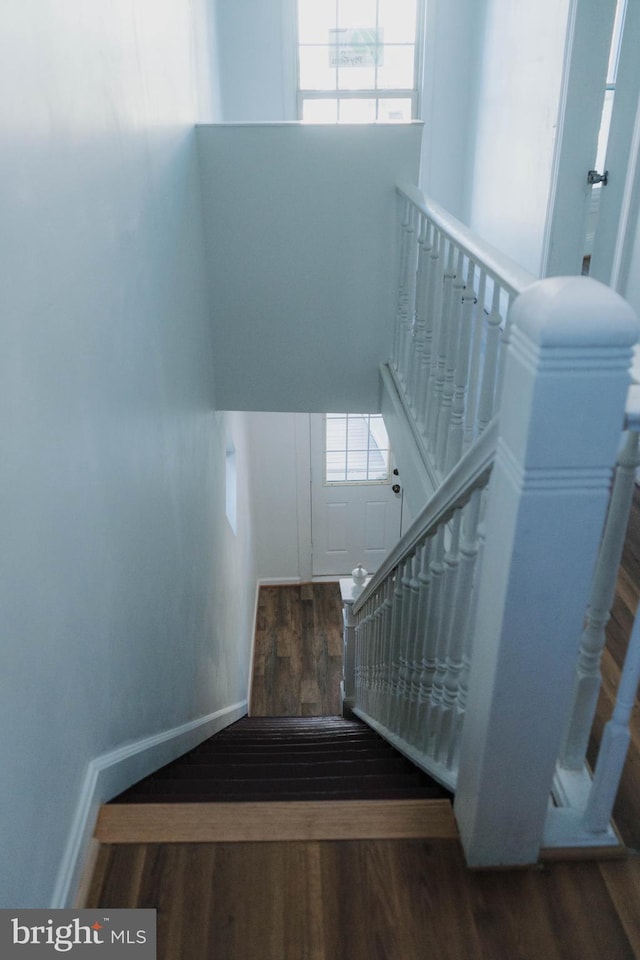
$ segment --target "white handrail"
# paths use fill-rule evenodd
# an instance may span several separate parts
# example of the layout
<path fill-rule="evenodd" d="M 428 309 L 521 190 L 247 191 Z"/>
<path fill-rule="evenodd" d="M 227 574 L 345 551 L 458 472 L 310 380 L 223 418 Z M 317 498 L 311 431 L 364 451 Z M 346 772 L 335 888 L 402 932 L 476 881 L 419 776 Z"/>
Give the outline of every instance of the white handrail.
<path fill-rule="evenodd" d="M 454 511 L 465 504 L 475 489 L 484 485 L 491 470 L 496 448 L 498 424 L 496 417 L 476 442 L 454 467 L 404 535 L 388 555 L 353 606 L 353 613 L 357 614 L 369 599 L 399 564 L 415 551 L 417 545 L 429 532 L 448 520 Z"/>
<path fill-rule="evenodd" d="M 473 261 L 482 263 L 492 277 L 499 280 L 502 285 L 516 296 L 538 279 L 516 262 L 491 245 L 480 238 L 477 234 L 434 201 L 426 197 L 418 187 L 400 183 L 396 189 L 399 194 L 411 202 L 416 209 L 435 224 L 437 228 L 450 237 L 456 246 Z"/>

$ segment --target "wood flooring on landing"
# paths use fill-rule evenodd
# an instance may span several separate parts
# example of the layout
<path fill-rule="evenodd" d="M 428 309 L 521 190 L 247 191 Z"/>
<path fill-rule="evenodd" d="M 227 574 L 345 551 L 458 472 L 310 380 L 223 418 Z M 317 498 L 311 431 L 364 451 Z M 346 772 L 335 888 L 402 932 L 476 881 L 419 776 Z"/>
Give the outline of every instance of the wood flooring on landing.
<path fill-rule="evenodd" d="M 341 714 L 340 683 L 342 672 L 342 610 L 339 586 L 336 582 L 261 587 L 259 592 L 250 711 L 250 716 L 327 716 Z"/>

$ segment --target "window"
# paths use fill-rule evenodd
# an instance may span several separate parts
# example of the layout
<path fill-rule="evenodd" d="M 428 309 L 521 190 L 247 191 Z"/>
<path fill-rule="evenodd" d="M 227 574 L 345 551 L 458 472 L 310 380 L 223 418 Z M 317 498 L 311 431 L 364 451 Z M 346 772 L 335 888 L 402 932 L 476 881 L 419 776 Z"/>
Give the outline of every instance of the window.
<path fill-rule="evenodd" d="M 298 118 L 305 121 L 354 123 L 408 121 L 417 117 L 418 108 L 419 47 L 417 40 L 421 18 L 421 0 L 298 0 Z"/>
<path fill-rule="evenodd" d="M 389 464 L 390 456 L 388 435 L 381 415 L 375 414 L 327 414 L 325 418 L 325 480 L 327 484 L 339 483 L 388 482 L 390 478 Z"/>

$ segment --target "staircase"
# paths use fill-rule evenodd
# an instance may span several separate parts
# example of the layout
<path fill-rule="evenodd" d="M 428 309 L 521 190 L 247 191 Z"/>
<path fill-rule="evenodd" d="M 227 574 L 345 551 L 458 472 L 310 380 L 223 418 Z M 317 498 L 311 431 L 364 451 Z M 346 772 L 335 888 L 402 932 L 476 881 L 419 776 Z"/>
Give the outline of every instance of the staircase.
<path fill-rule="evenodd" d="M 134 785 L 101 809 L 95 836 L 102 842 L 216 842 L 226 840 L 283 840 L 456 836 L 449 792 L 407 760 L 363 722 L 337 717 L 246 717 L 207 740 L 188 753 Z"/>

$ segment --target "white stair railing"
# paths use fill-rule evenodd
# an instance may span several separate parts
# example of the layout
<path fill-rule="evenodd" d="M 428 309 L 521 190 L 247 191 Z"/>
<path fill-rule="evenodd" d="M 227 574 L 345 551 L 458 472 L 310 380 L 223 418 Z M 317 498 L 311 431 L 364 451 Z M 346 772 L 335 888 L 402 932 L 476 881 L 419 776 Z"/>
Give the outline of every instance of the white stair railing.
<path fill-rule="evenodd" d="M 405 410 L 426 444 L 438 470 L 457 461 L 416 522 L 352 607 L 350 625 L 355 639 L 353 709 L 424 768 L 455 789 L 455 811 L 468 864 L 485 866 L 534 862 L 549 833 L 549 799 L 574 696 L 578 643 L 605 516 L 629 379 L 628 368 L 639 325 L 630 307 L 609 289 L 587 278 L 554 278 L 534 283 L 516 298 L 510 315 L 493 326 L 504 331 L 513 322 L 508 348 L 490 351 L 489 373 L 486 366 L 489 321 L 485 310 L 466 313 L 463 294 L 451 333 L 439 329 L 434 355 L 431 323 L 420 290 L 441 319 L 455 311 L 445 283 L 480 273 L 482 287 L 492 286 L 492 311 L 508 287 L 480 261 L 460 272 L 460 260 L 444 230 L 420 221 L 412 199 L 405 222 L 402 268 L 411 277 L 415 236 L 425 249 L 415 255 L 415 288 L 410 280 L 402 285 L 394 362 L 395 379 L 403 393 Z M 455 265 L 456 276 L 442 276 L 442 284 L 421 277 L 420 260 L 429 244 Z M 551 842 L 575 843 L 575 807 L 559 804 Z M 499 415 L 487 430 L 479 414 L 485 384 Z M 451 341 L 464 342 L 465 372 L 450 374 Z M 461 408 L 473 443 L 458 447 Z M 622 703 L 614 720 L 616 745 L 626 708 Z M 467 343 L 482 343 L 476 370 Z M 603 804 L 593 799 L 588 814 L 594 824 Z M 422 396 L 435 397 L 435 406 L 420 407 Z M 477 384 L 476 401 L 469 397 L 469 383 Z M 424 357 L 432 357 L 425 378 Z M 472 326 L 482 323 L 482 337 Z M 461 336 L 465 323 L 472 333 Z"/>
<path fill-rule="evenodd" d="M 630 512 L 637 470 L 640 465 L 640 406 L 639 387 L 633 387 L 629 393 L 626 412 L 626 430 L 618 457 L 604 529 L 595 569 L 576 667 L 571 710 L 554 780 L 553 801 L 548 813 L 544 843 L 550 847 L 571 844 L 592 847 L 615 845 L 618 841 L 611 820 L 630 737 L 629 721 L 638 685 L 640 665 L 640 627 L 637 622 L 630 637 L 624 666 L 612 717 L 606 725 L 599 747 L 593 778 L 587 762 L 587 751 L 595 717 L 602 682 L 601 661 L 606 641 L 606 628 L 611 613 Z"/>
<path fill-rule="evenodd" d="M 493 423 L 471 450 L 459 462 L 400 543 L 377 572 L 360 598 L 349 606 L 346 623 L 354 629 L 354 687 L 347 681 L 345 689 L 352 692 L 351 708 L 416 763 L 451 788 L 455 786 L 461 733 L 466 705 L 468 677 L 472 651 L 471 612 L 473 607 L 481 542 L 481 515 L 483 499 L 495 453 L 497 423 Z"/>
<path fill-rule="evenodd" d="M 536 279 L 508 258 L 481 241 L 470 230 L 412 186 L 397 187 L 401 216 L 399 294 L 390 370 L 414 429 L 415 436 L 434 486 L 439 483 L 491 421 L 498 407 L 504 354 L 509 336 L 509 310 L 513 299 Z"/>

